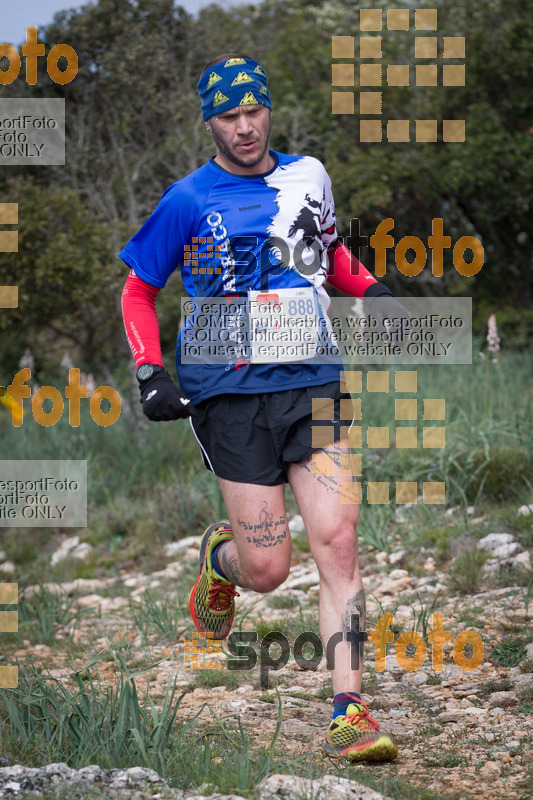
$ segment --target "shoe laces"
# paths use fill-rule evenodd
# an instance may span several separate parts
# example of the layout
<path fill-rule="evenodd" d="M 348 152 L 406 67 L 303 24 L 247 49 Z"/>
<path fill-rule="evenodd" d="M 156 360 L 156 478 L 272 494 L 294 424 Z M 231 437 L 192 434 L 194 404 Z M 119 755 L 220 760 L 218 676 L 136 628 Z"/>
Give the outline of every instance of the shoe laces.
<path fill-rule="evenodd" d="M 349 705 L 360 707 L 358 711 L 346 715 L 346 719 L 348 723 L 364 729 L 368 729 L 379 730 L 379 723 L 372 717 L 370 716 L 369 709 L 363 701 L 357 701 L 357 702 Z"/>
<path fill-rule="evenodd" d="M 215 580 L 212 580 L 213 585 L 209 588 L 208 597 L 208 607 L 219 611 L 224 610 L 228 610 L 232 601 L 235 596 L 240 596 L 236 589 L 235 585 L 227 583 L 228 584 L 223 584 Z"/>

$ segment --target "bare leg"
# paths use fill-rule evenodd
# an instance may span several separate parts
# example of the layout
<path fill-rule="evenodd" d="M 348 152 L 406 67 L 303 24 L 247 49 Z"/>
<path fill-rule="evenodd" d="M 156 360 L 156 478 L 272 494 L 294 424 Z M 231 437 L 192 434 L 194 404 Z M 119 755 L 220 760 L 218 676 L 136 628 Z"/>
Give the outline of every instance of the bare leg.
<path fill-rule="evenodd" d="M 284 485 L 266 486 L 238 483 L 218 478 L 235 539 L 222 544 L 218 552 L 219 563 L 224 574 L 230 581 L 240 586 L 260 592 L 269 592 L 285 581 L 289 573 L 291 554 L 291 542 L 286 518 Z"/>
<path fill-rule="evenodd" d="M 357 642 L 352 647 L 345 637 L 351 627 L 352 614 L 359 615 L 360 630 L 365 630 L 366 613 L 365 596 L 358 561 L 356 526 L 359 515 L 359 487 L 350 476 L 352 469 L 348 442 L 338 442 L 316 453 L 305 462 L 291 465 L 288 476 L 302 515 L 308 536 L 312 554 L 320 574 L 319 616 L 321 636 L 324 648 L 333 635 L 340 641 L 340 632 L 344 637 L 335 647 L 332 674 L 334 693 L 353 691 L 360 693 L 362 668 L 362 642 L 357 652 Z M 355 652 L 354 664 L 351 663 L 352 648 Z"/>

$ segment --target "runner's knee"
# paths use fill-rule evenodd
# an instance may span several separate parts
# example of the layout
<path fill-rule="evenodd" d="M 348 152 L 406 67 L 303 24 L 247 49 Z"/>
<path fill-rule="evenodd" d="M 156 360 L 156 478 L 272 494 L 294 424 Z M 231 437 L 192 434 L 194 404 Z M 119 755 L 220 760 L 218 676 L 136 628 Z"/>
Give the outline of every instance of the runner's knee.
<path fill-rule="evenodd" d="M 272 591 L 285 582 L 289 574 L 290 564 L 278 563 L 280 564 L 271 564 L 263 565 L 249 573 L 247 585 L 253 590 L 260 593 L 266 593 Z"/>
<path fill-rule="evenodd" d="M 317 540 L 317 545 L 314 549 L 317 566 L 320 572 L 331 569 L 332 565 L 340 572 L 351 572 L 358 567 L 358 554 L 355 527 L 354 522 L 344 522 L 340 524 L 330 524 L 325 526 Z"/>

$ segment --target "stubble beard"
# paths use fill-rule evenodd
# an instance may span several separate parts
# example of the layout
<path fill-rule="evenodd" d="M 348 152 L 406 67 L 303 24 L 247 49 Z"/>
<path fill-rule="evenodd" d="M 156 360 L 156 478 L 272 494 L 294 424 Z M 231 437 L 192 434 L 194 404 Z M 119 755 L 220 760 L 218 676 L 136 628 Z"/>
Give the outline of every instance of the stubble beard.
<path fill-rule="evenodd" d="M 241 158 L 228 146 L 223 138 L 218 135 L 212 125 L 211 132 L 214 142 L 218 149 L 224 156 L 229 161 L 239 167 L 248 168 L 257 166 L 264 157 L 268 149 L 271 131 L 271 119 L 269 119 L 269 123 L 264 145 L 260 153 L 252 160 Z"/>

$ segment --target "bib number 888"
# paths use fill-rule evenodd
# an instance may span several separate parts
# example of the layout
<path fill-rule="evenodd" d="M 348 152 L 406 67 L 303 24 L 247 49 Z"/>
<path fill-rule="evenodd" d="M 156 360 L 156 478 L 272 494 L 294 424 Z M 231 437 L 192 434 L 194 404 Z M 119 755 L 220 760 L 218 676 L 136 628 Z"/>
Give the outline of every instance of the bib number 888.
<path fill-rule="evenodd" d="M 303 315 L 307 314 L 311 315 L 315 313 L 315 307 L 312 299 L 303 300 L 305 299 L 301 299 L 297 301 L 295 300 L 290 300 L 288 303 L 288 312 L 290 316 L 295 316 L 296 314 Z"/>

